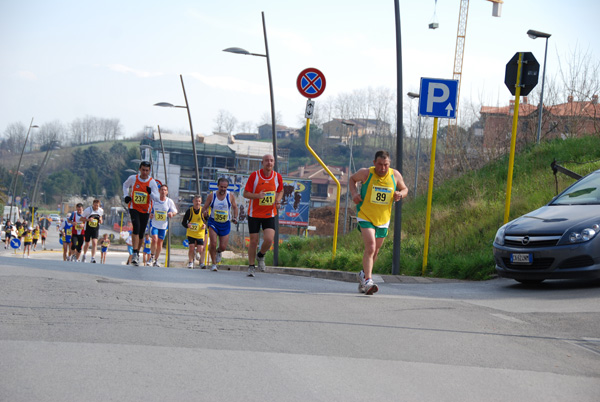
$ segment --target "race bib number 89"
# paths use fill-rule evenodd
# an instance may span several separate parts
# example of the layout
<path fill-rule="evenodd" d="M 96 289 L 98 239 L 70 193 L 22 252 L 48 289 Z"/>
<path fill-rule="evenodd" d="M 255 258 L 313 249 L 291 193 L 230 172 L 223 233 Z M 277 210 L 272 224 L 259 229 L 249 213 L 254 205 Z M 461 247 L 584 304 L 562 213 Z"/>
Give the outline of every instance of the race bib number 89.
<path fill-rule="evenodd" d="M 261 199 L 260 200 L 259 205 L 264 206 L 269 206 L 274 204 L 275 200 L 275 192 L 267 192 L 263 198 Z"/>
<path fill-rule="evenodd" d="M 146 192 L 135 191 L 133 195 L 133 202 L 136 204 L 146 204 L 148 195 Z"/>
<path fill-rule="evenodd" d="M 374 204 L 387 205 L 391 203 L 393 199 L 393 188 L 387 187 L 383 187 L 373 186 L 372 189 L 370 202 Z"/>

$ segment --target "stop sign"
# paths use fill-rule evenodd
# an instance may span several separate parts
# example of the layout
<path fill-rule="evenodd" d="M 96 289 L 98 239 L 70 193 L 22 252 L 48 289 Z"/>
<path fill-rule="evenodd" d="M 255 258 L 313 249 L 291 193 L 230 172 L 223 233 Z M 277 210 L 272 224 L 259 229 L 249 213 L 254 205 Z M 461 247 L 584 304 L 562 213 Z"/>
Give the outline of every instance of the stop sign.
<path fill-rule="evenodd" d="M 517 79 L 519 54 L 523 53 L 522 62 L 522 68 L 520 80 L 521 89 L 520 96 L 527 96 L 538 83 L 539 69 L 539 63 L 531 52 L 517 52 L 506 65 L 505 78 L 505 83 L 512 95 L 515 95 Z"/>

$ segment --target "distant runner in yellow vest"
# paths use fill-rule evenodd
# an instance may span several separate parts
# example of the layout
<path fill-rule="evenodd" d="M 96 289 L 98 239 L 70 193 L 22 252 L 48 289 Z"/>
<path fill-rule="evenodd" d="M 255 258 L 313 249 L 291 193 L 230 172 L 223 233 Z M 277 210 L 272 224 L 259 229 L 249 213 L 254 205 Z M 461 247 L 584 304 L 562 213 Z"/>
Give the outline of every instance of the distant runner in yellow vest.
<path fill-rule="evenodd" d="M 359 292 L 371 295 L 378 291 L 378 286 L 372 281 L 372 271 L 375 260 L 388 232 L 393 202 L 400 200 L 408 195 L 408 189 L 404 182 L 401 174 L 396 170 L 390 167 L 390 157 L 388 152 L 380 150 L 375 155 L 374 166 L 361 169 L 351 176 L 349 189 L 353 201 L 357 206 L 357 215 L 358 227 L 361 232 L 365 248 L 363 256 L 363 270 L 358 274 Z M 357 188 L 357 183 L 361 183 L 360 191 Z"/>

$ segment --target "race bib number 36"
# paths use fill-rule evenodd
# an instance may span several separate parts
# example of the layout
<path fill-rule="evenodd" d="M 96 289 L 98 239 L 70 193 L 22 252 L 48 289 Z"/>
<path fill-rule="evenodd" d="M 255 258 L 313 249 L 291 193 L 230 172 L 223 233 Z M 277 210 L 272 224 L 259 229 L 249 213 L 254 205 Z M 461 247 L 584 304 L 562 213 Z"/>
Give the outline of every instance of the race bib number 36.
<path fill-rule="evenodd" d="M 386 187 L 372 186 L 371 197 L 370 201 L 374 204 L 385 205 L 390 204 L 393 199 L 393 188 Z"/>
<path fill-rule="evenodd" d="M 136 204 L 146 204 L 148 195 L 146 192 L 135 191 L 133 194 L 133 202 Z"/>
<path fill-rule="evenodd" d="M 275 201 L 275 192 L 267 192 L 263 198 L 261 199 L 260 200 L 259 205 L 268 206 L 273 205 Z"/>

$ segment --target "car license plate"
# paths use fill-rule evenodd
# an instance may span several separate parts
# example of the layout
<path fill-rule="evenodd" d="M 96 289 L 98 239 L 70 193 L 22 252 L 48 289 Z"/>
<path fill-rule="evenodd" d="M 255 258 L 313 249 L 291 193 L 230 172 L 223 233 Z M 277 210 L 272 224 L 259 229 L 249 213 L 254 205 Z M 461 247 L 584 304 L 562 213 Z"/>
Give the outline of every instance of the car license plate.
<path fill-rule="evenodd" d="M 518 264 L 531 264 L 533 261 L 533 257 L 531 253 L 513 253 L 515 254 L 511 254 L 510 259 L 511 263 Z"/>

